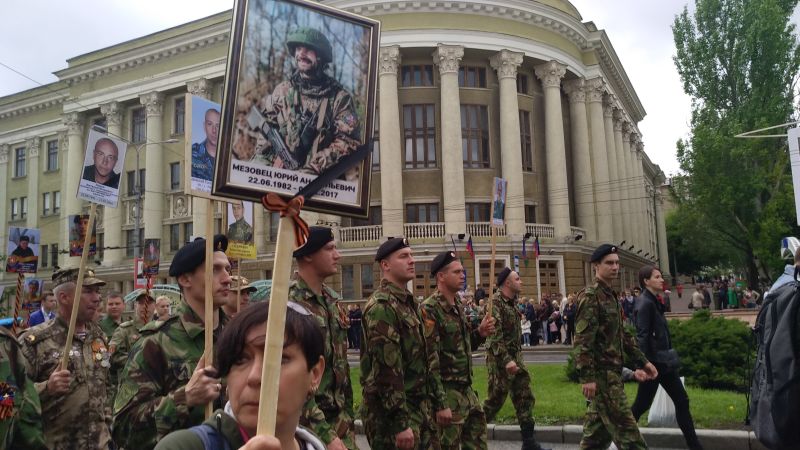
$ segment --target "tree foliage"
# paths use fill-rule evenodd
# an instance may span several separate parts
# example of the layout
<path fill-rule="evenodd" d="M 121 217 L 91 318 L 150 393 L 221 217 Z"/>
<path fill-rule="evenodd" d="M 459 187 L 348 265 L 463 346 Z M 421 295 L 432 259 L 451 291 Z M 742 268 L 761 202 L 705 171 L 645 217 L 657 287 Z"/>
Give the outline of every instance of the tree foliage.
<path fill-rule="evenodd" d="M 674 60 L 686 93 L 692 97 L 691 134 L 689 140 L 678 141 L 678 158 L 686 180 L 678 191 L 678 214 L 698 218 L 706 229 L 714 234 L 733 257 L 744 264 L 751 284 L 755 284 L 760 270 L 770 277 L 783 268 L 778 256 L 780 237 L 797 233 L 787 143 L 785 139 L 736 139 L 736 134 L 791 121 L 794 114 L 794 102 L 800 59 L 800 51 L 794 25 L 789 22 L 798 0 L 696 0 L 693 16 L 686 7 L 674 21 L 673 34 L 677 52 Z M 695 251 L 704 252 L 702 246 Z"/>

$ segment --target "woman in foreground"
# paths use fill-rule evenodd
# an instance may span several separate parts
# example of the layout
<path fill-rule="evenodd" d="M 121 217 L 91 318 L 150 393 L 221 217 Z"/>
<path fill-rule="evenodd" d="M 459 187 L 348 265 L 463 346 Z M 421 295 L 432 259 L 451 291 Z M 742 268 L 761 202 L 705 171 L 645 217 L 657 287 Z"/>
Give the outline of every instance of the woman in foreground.
<path fill-rule="evenodd" d="M 227 381 L 227 402 L 223 410 L 217 410 L 202 425 L 171 433 L 158 443 L 155 450 L 203 450 L 208 449 L 231 450 L 241 449 L 252 450 L 325 450 L 324 445 L 312 433 L 298 425 L 299 419 L 306 400 L 318 387 L 324 368 L 324 363 L 321 331 L 308 310 L 298 304 L 288 302 L 281 370 L 275 436 L 255 436 L 257 427 L 260 389 L 268 312 L 268 303 L 251 304 L 226 325 L 217 343 L 215 364 L 220 376 Z"/>

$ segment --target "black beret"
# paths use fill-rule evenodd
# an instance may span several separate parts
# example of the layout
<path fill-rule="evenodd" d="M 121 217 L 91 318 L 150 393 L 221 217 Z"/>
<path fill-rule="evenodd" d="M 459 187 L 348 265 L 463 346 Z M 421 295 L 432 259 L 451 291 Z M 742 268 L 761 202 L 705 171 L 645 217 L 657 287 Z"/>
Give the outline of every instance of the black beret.
<path fill-rule="evenodd" d="M 206 240 L 203 238 L 198 238 L 191 242 L 185 245 L 176 252 L 169 269 L 169 275 L 175 277 L 194 271 L 194 270 L 205 262 L 205 246 Z M 214 251 L 226 252 L 228 245 L 228 238 L 221 234 L 214 235 L 213 248 Z"/>
<path fill-rule="evenodd" d="M 408 239 L 400 237 L 396 238 L 390 238 L 379 247 L 376 253 L 375 260 L 380 261 L 386 258 L 396 251 L 405 248 L 409 247 Z"/>
<path fill-rule="evenodd" d="M 309 234 L 305 244 L 297 249 L 293 253 L 293 257 L 297 258 L 310 255 L 316 252 L 328 243 L 334 240 L 334 235 L 332 229 L 327 227 L 313 226 L 309 228 Z"/>
<path fill-rule="evenodd" d="M 503 284 L 511 273 L 512 271 L 510 268 L 506 267 L 498 274 L 497 281 L 497 286 L 499 287 L 503 285 Z"/>
<path fill-rule="evenodd" d="M 431 264 L 431 275 L 434 276 L 442 269 L 457 259 L 455 253 L 451 251 L 447 251 L 438 254 L 433 260 Z"/>
<path fill-rule="evenodd" d="M 23 235 L 19 237 L 19 241 L 21 242 L 23 241 L 30 242 L 30 237 L 26 235 Z"/>
<path fill-rule="evenodd" d="M 609 244 L 603 244 L 597 247 L 591 256 L 590 262 L 594 263 L 599 262 L 607 255 L 614 253 L 615 254 L 618 250 L 617 246 Z"/>

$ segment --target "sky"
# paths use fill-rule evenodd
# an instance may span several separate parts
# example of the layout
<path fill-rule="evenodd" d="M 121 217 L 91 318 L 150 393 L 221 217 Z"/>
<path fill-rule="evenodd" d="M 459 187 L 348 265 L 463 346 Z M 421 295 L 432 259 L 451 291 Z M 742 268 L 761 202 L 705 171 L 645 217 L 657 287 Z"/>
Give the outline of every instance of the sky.
<path fill-rule="evenodd" d="M 58 80 L 51 73 L 66 67 L 66 60 L 73 57 L 230 9 L 234 3 L 230 0 L 102 0 L 59 1 L 45 0 L 7 1 L 3 8 L 5 38 L 0 40 L 0 97 Z M 647 154 L 669 177 L 680 170 L 675 155 L 676 141 L 689 135 L 690 99 L 684 94 L 672 59 L 675 52 L 670 24 L 688 2 L 683 0 L 644 1 L 640 0 L 571 0 L 585 21 L 592 21 L 600 29 L 605 30 L 647 114 L 639 124 Z"/>

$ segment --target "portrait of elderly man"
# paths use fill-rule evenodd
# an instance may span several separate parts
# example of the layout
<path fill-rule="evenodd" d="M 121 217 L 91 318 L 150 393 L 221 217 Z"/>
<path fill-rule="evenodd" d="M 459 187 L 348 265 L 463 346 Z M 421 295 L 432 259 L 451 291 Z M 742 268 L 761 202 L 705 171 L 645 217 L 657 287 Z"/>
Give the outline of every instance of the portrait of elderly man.
<path fill-rule="evenodd" d="M 93 152 L 93 165 L 84 167 L 83 175 L 83 179 L 105 186 L 118 189 L 119 185 L 120 175 L 113 170 L 119 160 L 119 150 L 116 144 L 111 139 L 105 138 L 101 138 L 96 143 Z"/>

